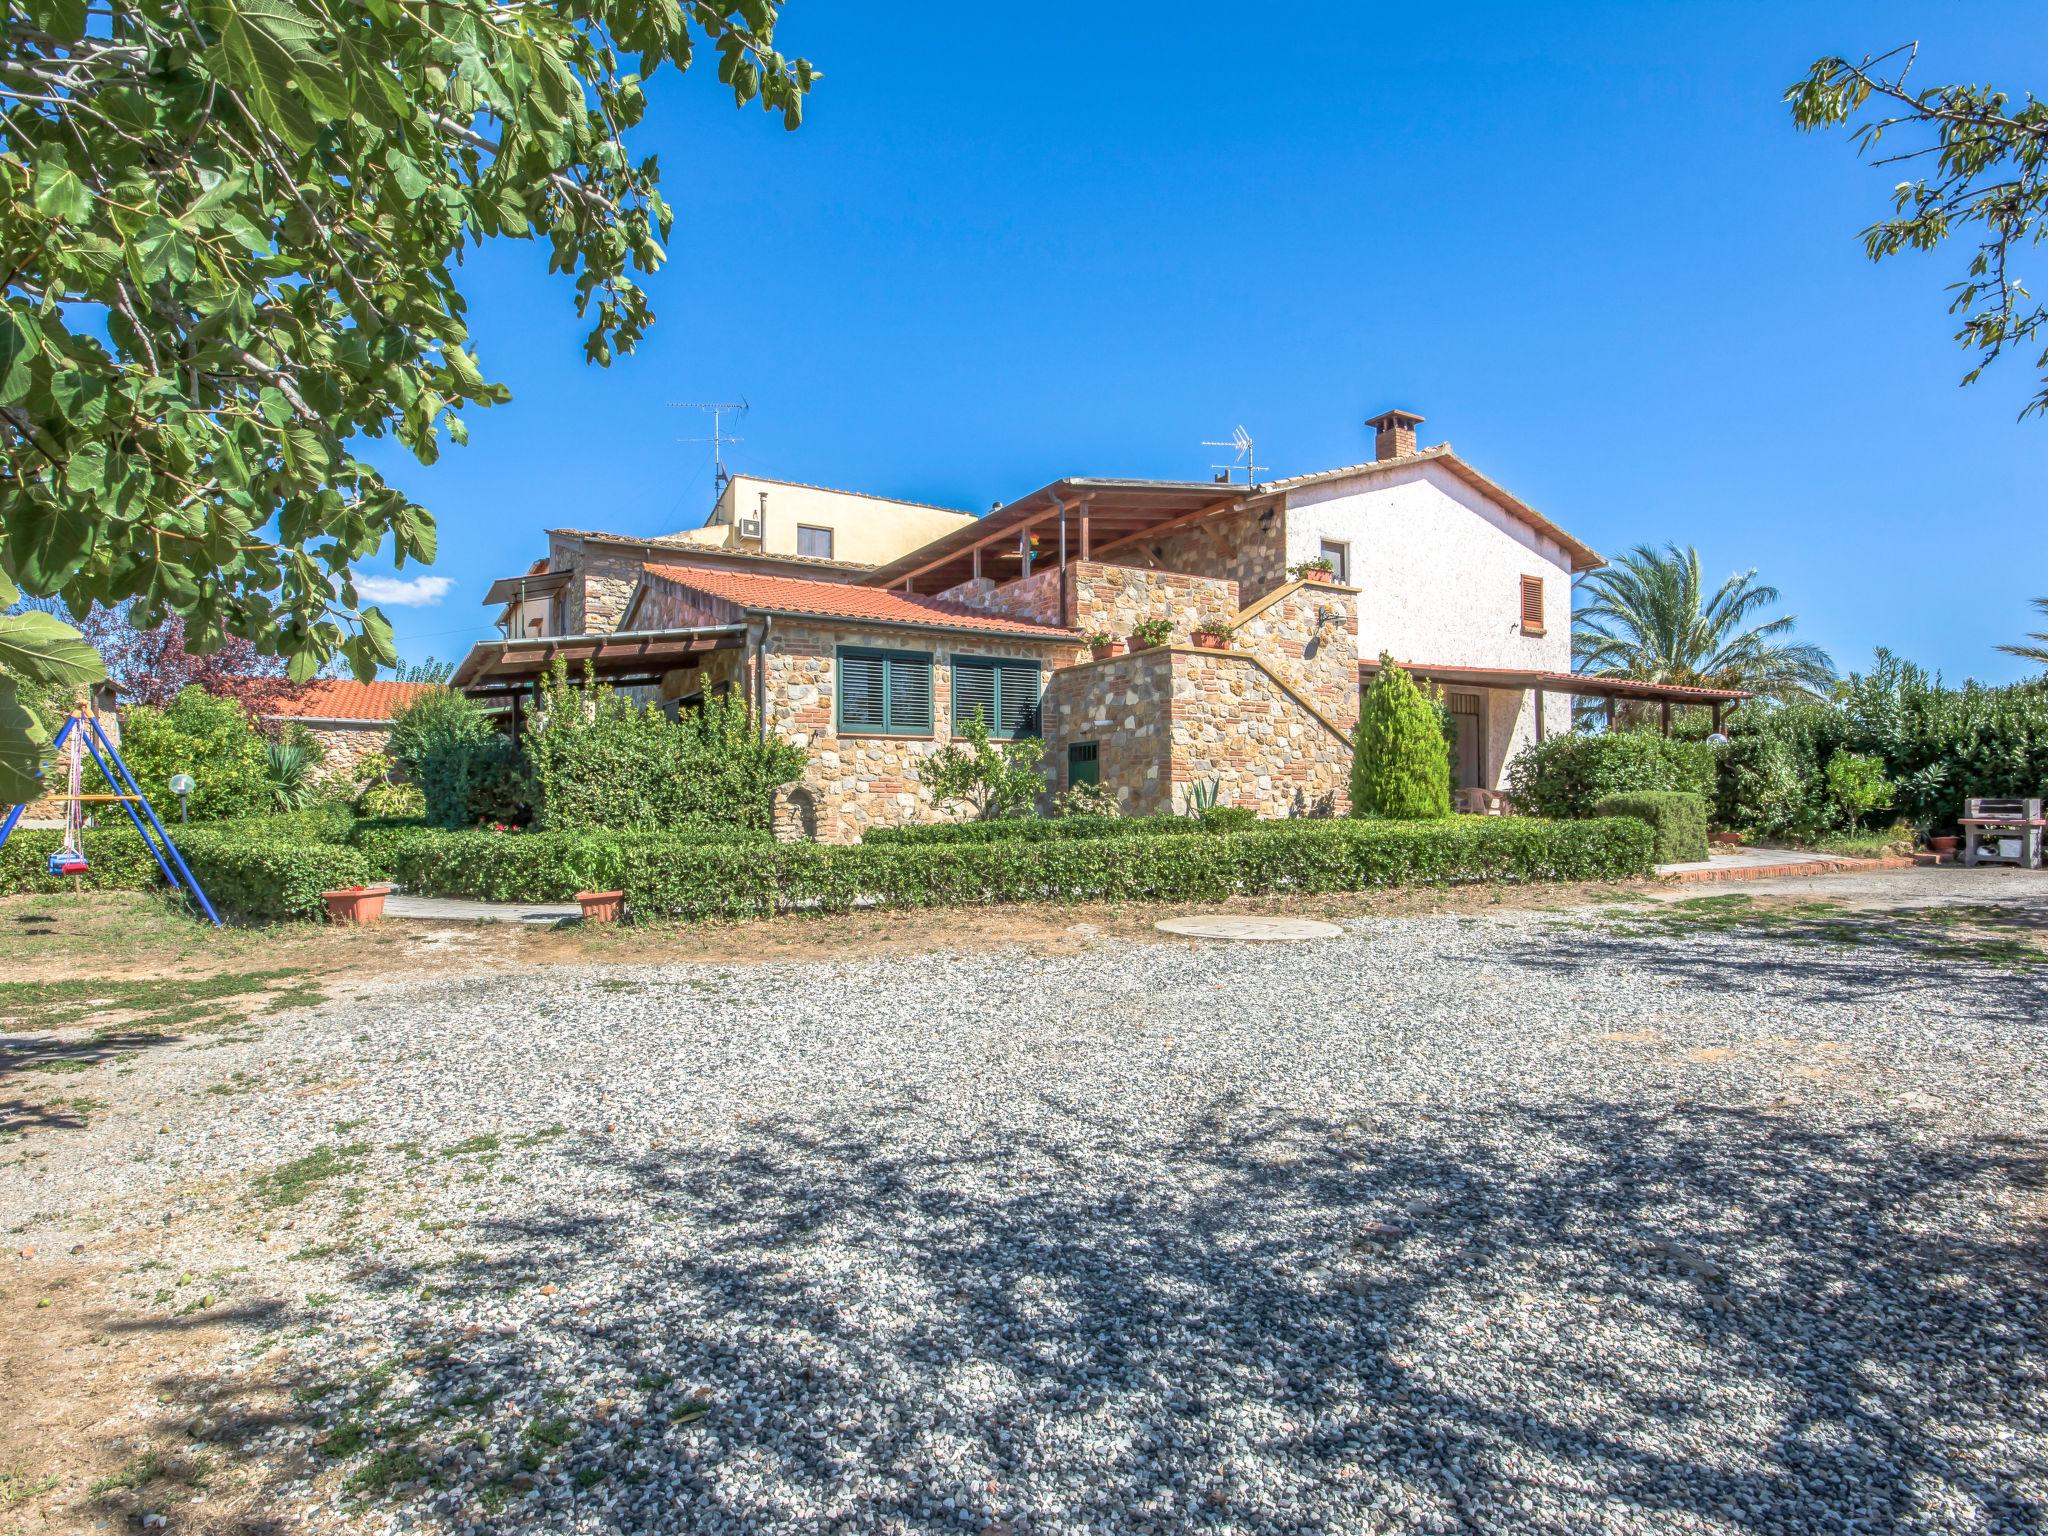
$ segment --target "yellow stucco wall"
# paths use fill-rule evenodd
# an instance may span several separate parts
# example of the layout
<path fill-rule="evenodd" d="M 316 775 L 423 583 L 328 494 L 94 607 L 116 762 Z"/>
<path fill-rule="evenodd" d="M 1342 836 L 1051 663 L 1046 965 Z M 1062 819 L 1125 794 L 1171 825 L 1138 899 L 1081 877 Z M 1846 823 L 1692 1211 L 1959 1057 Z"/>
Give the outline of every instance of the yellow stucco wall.
<path fill-rule="evenodd" d="M 798 525 L 832 529 L 834 560 L 872 565 L 885 564 L 971 522 L 974 515 L 935 507 L 736 474 L 727 485 L 707 525 L 675 536 L 722 548 L 761 550 L 771 554 L 798 555 Z M 763 516 L 762 540 L 739 539 L 737 521 Z"/>

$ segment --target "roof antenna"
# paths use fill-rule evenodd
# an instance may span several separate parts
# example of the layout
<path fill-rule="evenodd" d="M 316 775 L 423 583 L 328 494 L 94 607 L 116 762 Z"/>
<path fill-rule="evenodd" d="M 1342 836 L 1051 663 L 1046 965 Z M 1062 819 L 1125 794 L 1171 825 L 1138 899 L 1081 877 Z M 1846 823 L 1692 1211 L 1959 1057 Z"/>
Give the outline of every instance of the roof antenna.
<path fill-rule="evenodd" d="M 709 412 L 711 416 L 712 431 L 709 436 L 684 437 L 676 441 L 688 443 L 710 443 L 714 449 L 714 500 L 721 495 L 730 478 L 723 462 L 723 445 L 741 443 L 743 438 L 722 432 L 722 421 L 728 413 L 734 416 L 744 415 L 750 408 L 745 398 L 738 402 L 669 402 L 672 408 L 694 409 Z"/>
<path fill-rule="evenodd" d="M 1253 437 L 1242 424 L 1234 427 L 1232 439 L 1225 441 L 1204 440 L 1202 446 L 1233 449 L 1236 457 L 1228 464 L 1211 463 L 1211 469 L 1222 472 L 1216 476 L 1217 483 L 1230 484 L 1232 472 L 1241 467 L 1246 470 L 1248 486 L 1256 486 L 1258 473 L 1271 467 L 1257 465 Z"/>

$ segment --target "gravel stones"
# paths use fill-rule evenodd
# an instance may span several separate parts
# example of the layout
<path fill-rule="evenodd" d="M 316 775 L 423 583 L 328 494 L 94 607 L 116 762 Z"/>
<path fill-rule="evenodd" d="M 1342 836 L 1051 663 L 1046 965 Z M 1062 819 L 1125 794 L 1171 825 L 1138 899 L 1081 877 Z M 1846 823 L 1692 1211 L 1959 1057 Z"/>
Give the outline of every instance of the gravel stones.
<path fill-rule="evenodd" d="M 4 1218 L 36 1226 L 52 1192 L 105 1220 L 174 1204 L 171 1189 L 232 1188 L 317 1146 L 369 1143 L 358 1173 L 309 1192 L 289 1237 L 256 1248 L 231 1220 L 180 1220 L 175 1241 L 237 1265 L 230 1299 L 279 1295 L 312 1331 L 289 1340 L 302 1403 L 263 1443 L 277 1461 L 325 1435 L 335 1469 L 273 1495 L 273 1510 L 368 1506 L 390 1531 L 705 1532 L 1089 1532 L 2033 1530 L 2048 1491 L 2048 1359 L 2038 1255 L 2044 977 L 1956 960 L 1939 975 L 1880 941 L 1842 950 L 1749 933 L 1631 937 L 1587 916 L 1368 921 L 1312 946 L 1103 944 L 1078 956 L 972 953 L 806 965 L 568 970 L 386 984 L 205 1060 L 261 1076 L 254 1093 L 115 1115 L 52 1150 L 40 1191 Z"/>

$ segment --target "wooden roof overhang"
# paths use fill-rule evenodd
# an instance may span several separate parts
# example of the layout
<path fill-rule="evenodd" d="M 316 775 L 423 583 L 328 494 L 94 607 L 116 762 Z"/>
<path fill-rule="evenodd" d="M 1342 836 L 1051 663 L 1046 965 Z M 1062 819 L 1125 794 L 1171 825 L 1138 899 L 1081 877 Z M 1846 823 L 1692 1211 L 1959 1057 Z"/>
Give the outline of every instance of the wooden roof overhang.
<path fill-rule="evenodd" d="M 1024 574 L 1022 541 L 1028 533 L 1038 540 L 1032 570 L 1062 559 L 1102 559 L 1131 544 L 1267 498 L 1259 488 L 1211 481 L 1187 482 L 1121 479 L 1067 478 L 1052 483 L 863 576 L 861 584 L 930 595 L 984 575 L 1002 583 Z"/>
<path fill-rule="evenodd" d="M 1486 669 L 1403 662 L 1398 664 L 1413 675 L 1449 686 L 1534 690 L 1588 697 L 1680 704 L 1714 705 L 1738 702 L 1753 697 L 1748 691 L 1673 684 L 1533 669 Z M 1378 661 L 1361 661 L 1359 668 L 1362 683 L 1367 682 L 1380 670 Z"/>
<path fill-rule="evenodd" d="M 593 635 L 548 636 L 486 642 L 475 645 L 451 677 L 452 686 L 475 698 L 531 690 L 558 659 L 567 665 L 571 682 L 581 680 L 586 662 L 596 679 L 621 686 L 658 682 L 667 672 L 698 665 L 705 653 L 744 646 L 744 624 Z"/>
<path fill-rule="evenodd" d="M 494 581 L 481 600 L 483 606 L 503 605 L 518 599 L 544 596 L 560 590 L 569 584 L 575 574 L 569 570 L 539 572 L 503 578 Z"/>

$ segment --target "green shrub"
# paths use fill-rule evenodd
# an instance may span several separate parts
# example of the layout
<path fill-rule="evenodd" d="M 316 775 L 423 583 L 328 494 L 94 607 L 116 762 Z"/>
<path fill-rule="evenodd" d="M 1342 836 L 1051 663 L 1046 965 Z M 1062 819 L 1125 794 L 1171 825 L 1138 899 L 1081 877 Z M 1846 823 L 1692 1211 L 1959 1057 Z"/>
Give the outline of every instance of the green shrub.
<path fill-rule="evenodd" d="M 324 913 L 321 892 L 367 883 L 374 877 L 369 862 L 355 849 L 335 843 L 307 840 L 284 828 L 251 832 L 247 828 L 192 827 L 174 838 L 195 878 L 223 919 L 266 920 L 318 917 Z"/>
<path fill-rule="evenodd" d="M 567 901 L 581 889 L 613 889 L 627 848 L 649 850 L 649 856 L 687 858 L 710 846 L 774 846 L 768 833 L 738 828 L 692 829 L 686 833 L 526 832 L 450 831 L 414 823 L 358 823 L 350 841 L 378 878 L 396 881 L 410 893 L 491 901 Z"/>
<path fill-rule="evenodd" d="M 928 757 L 916 771 L 920 784 L 929 791 L 935 803 L 965 802 L 982 821 L 1027 815 L 1048 788 L 1039 768 L 1044 749 L 1042 740 L 1029 736 L 1009 741 L 991 741 L 988 723 L 978 708 L 949 743 Z"/>
<path fill-rule="evenodd" d="M 717 695 L 672 720 L 654 706 L 639 706 L 609 687 L 587 681 L 584 690 L 571 689 L 559 664 L 544 686 L 525 745 L 532 773 L 536 825 L 548 830 L 667 830 L 690 826 L 732 826 L 768 830 L 775 788 L 801 775 L 805 752 L 772 734 L 764 741 L 743 698 L 736 694 Z"/>
<path fill-rule="evenodd" d="M 473 700 L 449 688 L 425 690 L 395 715 L 390 736 L 391 756 L 421 792 L 428 820 L 450 829 L 485 823 L 522 824 L 532 816 L 532 790 L 525 760 L 517 747 Z"/>
<path fill-rule="evenodd" d="M 1355 737 L 1351 785 L 1353 816 L 1406 820 L 1440 819 L 1451 815 L 1450 764 L 1441 709 L 1389 655 L 1382 654 L 1380 668 L 1366 692 Z"/>
<path fill-rule="evenodd" d="M 1596 817 L 1635 817 L 1649 824 L 1655 833 L 1655 859 L 1657 863 L 1698 862 L 1708 859 L 1708 802 L 1703 796 L 1683 791 L 1645 791 L 1608 796 L 1595 806 Z"/>
<path fill-rule="evenodd" d="M 1591 816 L 1597 803 L 1610 795 L 1648 791 L 1680 791 L 1714 797 L 1717 748 L 1709 743 L 1674 740 L 1654 732 L 1630 730 L 1590 734 L 1571 733 L 1552 737 L 1523 749 L 1509 765 L 1507 775 L 1509 791 L 1521 811 L 1541 817 L 1574 818 Z"/>
<path fill-rule="evenodd" d="M 1098 782 L 1076 782 L 1054 798 L 1053 815 L 1061 817 L 1115 817 L 1121 813 L 1114 790 Z"/>
<path fill-rule="evenodd" d="M 161 818 L 176 818 L 180 804 L 168 787 L 172 775 L 189 773 L 196 783 L 187 805 L 192 820 L 207 821 L 262 815 L 274 807 L 265 743 L 247 710 L 234 699 L 215 696 L 190 685 L 161 710 L 140 705 L 121 712 L 120 757 Z M 97 784 L 98 776 L 88 761 L 86 776 Z"/>
<path fill-rule="evenodd" d="M 82 890 L 150 890 L 163 885 L 157 862 L 124 814 L 119 825 L 87 830 L 82 839 L 89 866 L 88 872 L 78 878 Z M 16 828 L 0 851 L 0 895 L 67 892 L 73 888 L 73 876 L 50 876 L 46 861 L 60 847 L 62 834 L 58 829 Z M 179 839 L 181 829 L 173 823 L 170 828 L 174 841 Z"/>
<path fill-rule="evenodd" d="M 942 843 L 886 843 L 844 847 L 781 843 L 759 848 L 709 847 L 685 855 L 645 845 L 624 844 L 623 886 L 631 915 L 639 919 L 755 916 L 791 912 L 839 912 L 859 904 L 887 908 L 966 906 L 1023 901 L 1135 900 L 1212 901 L 1238 894 L 1333 892 L 1403 884 L 1611 879 L 1645 875 L 1653 865 L 1654 833 L 1633 817 L 1569 822 L 1469 817 L 1421 823 L 1299 820 L 1224 835 L 1015 838 Z"/>
<path fill-rule="evenodd" d="M 1019 818 L 987 822 L 953 822 L 874 828 L 863 833 L 864 846 L 903 845 L 929 845 L 994 842 L 1036 842 L 1192 834 L 1204 830 L 1198 818 L 1162 814 L 1138 817 L 1078 814 L 1047 819 Z"/>
<path fill-rule="evenodd" d="M 1857 724 L 1845 711 L 1829 705 L 1797 704 L 1779 707 L 1749 706 L 1737 711 L 1729 723 L 1731 740 L 1722 753 L 1715 814 L 1722 823 L 1764 837 L 1808 841 L 1853 831 L 1893 803 L 1895 792 L 1878 755 L 1852 749 Z"/>
<path fill-rule="evenodd" d="M 1260 819 L 1251 808 L 1220 805 L 1210 805 L 1197 812 L 1194 818 L 1204 832 L 1225 833 L 1244 831 L 1256 827 Z"/>

